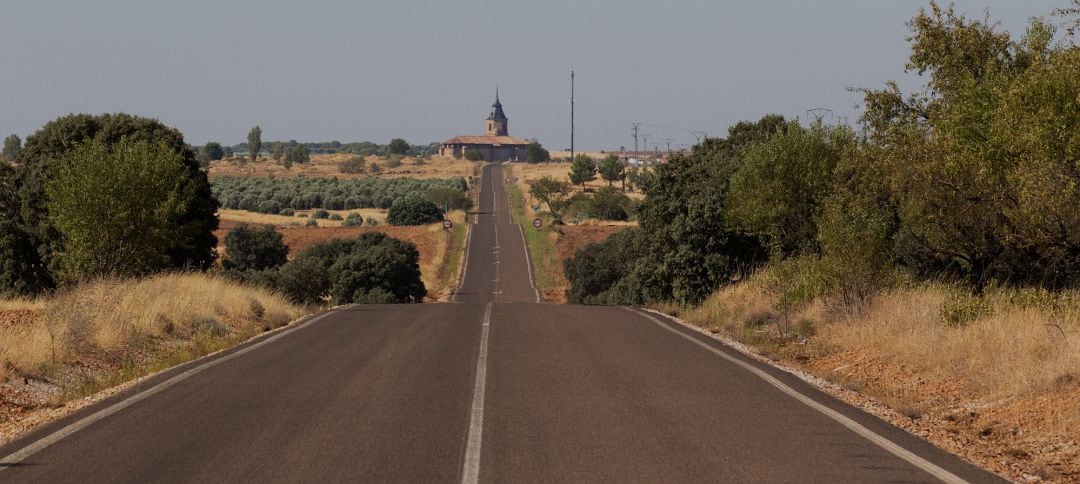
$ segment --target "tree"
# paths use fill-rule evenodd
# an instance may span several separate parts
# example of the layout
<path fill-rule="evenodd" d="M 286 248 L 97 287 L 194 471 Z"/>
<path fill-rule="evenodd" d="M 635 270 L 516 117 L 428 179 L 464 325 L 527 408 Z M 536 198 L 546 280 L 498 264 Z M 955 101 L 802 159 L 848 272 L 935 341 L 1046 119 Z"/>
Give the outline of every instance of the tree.
<path fill-rule="evenodd" d="M 428 200 L 421 198 L 407 198 L 393 204 L 390 208 L 387 217 L 387 224 L 398 226 L 413 225 L 424 225 L 442 221 L 444 216 L 442 210 L 434 203 Z"/>
<path fill-rule="evenodd" d="M 283 241 L 282 235 L 276 231 L 272 225 L 265 225 L 261 228 L 255 228 L 244 224 L 240 224 L 228 232 L 224 240 L 226 247 L 226 254 L 222 262 L 225 269 L 233 269 L 242 271 L 271 269 L 282 265 L 287 261 L 288 247 Z"/>
<path fill-rule="evenodd" d="M 467 160 L 472 161 L 481 161 L 485 159 L 484 154 L 478 148 L 470 146 L 463 150 L 463 155 Z"/>
<path fill-rule="evenodd" d="M 221 160 L 225 154 L 221 144 L 216 142 L 208 142 L 200 149 L 199 156 L 200 160 L 206 162 Z"/>
<path fill-rule="evenodd" d="M 19 136 L 12 134 L 5 138 L 3 143 L 2 158 L 9 162 L 19 162 L 22 149 L 22 142 Z"/>
<path fill-rule="evenodd" d="M 571 191 L 569 183 L 548 176 L 544 176 L 538 181 L 530 187 L 530 195 L 548 206 L 548 209 L 556 220 L 561 220 L 560 213 L 566 200 L 569 196 Z"/>
<path fill-rule="evenodd" d="M 632 201 L 629 197 L 618 189 L 613 187 L 605 187 L 600 189 L 587 200 L 586 207 L 586 211 L 589 217 L 605 220 L 610 220 L 623 221 L 629 218 Z"/>
<path fill-rule="evenodd" d="M 526 157 L 526 161 L 530 163 L 534 163 L 550 161 L 550 153 L 545 149 L 542 146 L 538 141 L 533 140 L 525 147 Z"/>
<path fill-rule="evenodd" d="M 252 162 L 256 161 L 259 153 L 261 151 L 262 145 L 261 137 L 262 131 L 259 126 L 255 126 L 250 130 L 247 138 L 248 148 Z"/>
<path fill-rule="evenodd" d="M 19 223 L 19 205 L 18 192 L 15 182 L 15 168 L 0 160 L 0 295 L 23 295 L 36 293 L 52 286 L 52 279 L 37 253 L 33 238 Z"/>
<path fill-rule="evenodd" d="M 421 302 L 426 293 L 419 268 L 419 253 L 414 244 L 396 239 L 379 232 L 369 232 L 351 240 L 334 240 L 313 246 L 282 267 L 278 285 L 290 298 L 299 302 L 315 303 L 329 296 L 334 304 L 363 303 L 408 303 Z"/>
<path fill-rule="evenodd" d="M 96 141 L 108 146 L 116 145 L 126 138 L 130 142 L 145 142 L 152 146 L 165 145 L 182 160 L 184 175 L 173 181 L 179 198 L 176 211 L 171 215 L 170 222 L 175 229 L 165 250 L 169 267 L 205 269 L 213 262 L 217 239 L 212 235 L 218 224 L 216 213 L 219 205 L 213 196 L 207 176 L 178 131 L 155 120 L 120 113 L 94 116 L 82 114 L 64 116 L 49 123 L 27 138 L 22 154 L 23 162 L 15 174 L 19 203 L 18 225 L 27 235 L 50 279 L 61 272 L 60 259 L 66 251 L 64 241 L 49 215 L 46 188 L 48 181 L 58 178 L 62 160 L 78 147 L 90 141 Z"/>
<path fill-rule="evenodd" d="M 580 184 L 583 189 L 588 181 L 596 180 L 596 163 L 592 158 L 584 154 L 577 154 L 573 160 L 571 166 L 571 170 L 569 174 L 570 181 L 574 184 Z"/>
<path fill-rule="evenodd" d="M 152 144 L 145 141 L 132 141 L 125 138 L 113 145 L 97 140 L 82 143 L 60 160 L 57 175 L 47 183 L 49 217 L 61 236 L 65 249 L 61 257 L 61 274 L 63 279 L 71 282 L 108 275 L 144 275 L 169 267 L 168 249 L 181 228 L 173 223 L 174 216 L 183 210 L 183 195 L 181 189 L 187 176 L 181 156 L 164 143 Z"/>
<path fill-rule="evenodd" d="M 403 139 L 399 138 L 395 138 L 390 141 L 388 146 L 388 150 L 389 154 L 394 155 L 398 155 L 405 156 L 409 151 L 410 147 L 407 141 Z"/>
<path fill-rule="evenodd" d="M 439 187 L 428 190 L 427 195 L 427 199 L 434 203 L 445 211 L 457 209 L 469 210 L 472 206 L 472 199 L 464 192 L 457 189 L 446 187 Z"/>
<path fill-rule="evenodd" d="M 278 141 L 271 142 L 271 155 L 272 159 L 278 162 L 282 162 L 285 152 L 285 146 L 282 142 Z"/>
<path fill-rule="evenodd" d="M 308 163 L 310 160 L 310 156 L 306 145 L 298 143 L 294 140 L 291 140 L 285 148 L 285 152 L 283 165 L 287 168 L 295 163 L 304 164 Z"/>
<path fill-rule="evenodd" d="M 727 217 L 733 227 L 760 238 L 768 244 L 775 254 L 784 257 L 801 252 L 818 253 L 817 226 L 825 201 L 833 191 L 833 169 L 839 161 L 855 144 L 854 132 L 845 127 L 828 127 L 817 122 L 807 129 L 793 121 L 789 123 L 786 129 L 762 142 L 747 146 L 741 154 L 742 164 L 731 178 L 727 207 Z"/>
<path fill-rule="evenodd" d="M 614 181 L 624 180 L 626 175 L 625 172 L 625 167 L 616 154 L 608 154 L 601 162 L 598 167 L 598 171 L 602 178 L 609 182 L 609 187 L 611 187 Z"/>

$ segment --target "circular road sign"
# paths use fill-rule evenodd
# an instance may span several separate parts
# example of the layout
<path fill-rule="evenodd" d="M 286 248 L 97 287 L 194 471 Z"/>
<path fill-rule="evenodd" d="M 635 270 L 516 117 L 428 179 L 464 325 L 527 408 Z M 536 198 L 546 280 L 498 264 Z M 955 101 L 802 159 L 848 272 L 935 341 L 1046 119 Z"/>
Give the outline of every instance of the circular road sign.
<path fill-rule="evenodd" d="M 443 228 L 447 230 L 449 230 L 453 228 L 453 222 L 450 220 L 444 220 L 443 223 Z"/>
<path fill-rule="evenodd" d="M 538 218 L 535 218 L 532 223 L 535 228 L 537 229 L 541 228 L 542 224 L 542 220 Z"/>

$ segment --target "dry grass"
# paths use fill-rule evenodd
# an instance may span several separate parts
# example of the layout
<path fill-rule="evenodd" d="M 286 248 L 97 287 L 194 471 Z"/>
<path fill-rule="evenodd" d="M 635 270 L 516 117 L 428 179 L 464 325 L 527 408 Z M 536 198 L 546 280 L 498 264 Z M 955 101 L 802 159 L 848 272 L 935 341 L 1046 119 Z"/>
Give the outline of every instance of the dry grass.
<path fill-rule="evenodd" d="M 1055 299 L 1070 301 L 1067 305 L 1051 308 L 1045 304 L 1020 302 L 1015 292 L 997 291 L 980 298 L 971 297 L 950 286 L 935 284 L 896 289 L 880 295 L 863 308 L 849 310 L 830 306 L 827 301 L 817 300 L 795 312 L 786 314 L 776 310 L 777 300 L 758 276 L 749 281 L 722 289 L 686 316 L 688 322 L 705 328 L 721 330 L 745 342 L 753 342 L 753 334 L 791 334 L 799 322 L 808 322 L 816 328 L 816 342 L 840 350 L 870 350 L 887 358 L 933 373 L 943 373 L 966 382 L 972 390 L 997 398 L 1044 390 L 1064 381 L 1080 378 L 1080 304 L 1071 303 L 1076 298 L 1066 296 Z M 959 312 L 969 315 L 967 319 L 954 316 Z"/>
<path fill-rule="evenodd" d="M 834 301 L 819 299 L 788 313 L 777 310 L 780 300 L 770 274 L 760 274 L 718 291 L 698 308 L 665 308 L 679 313 L 686 322 L 746 343 L 762 353 L 853 390 L 891 408 L 900 419 L 879 415 L 949 450 L 1017 480 L 1031 474 L 1065 482 L 1080 478 L 1080 408 L 1076 404 L 1080 396 L 1080 293 L 1054 293 L 994 289 L 982 297 L 974 297 L 954 287 L 940 284 L 896 288 L 878 296 L 858 308 L 845 307 Z"/>
<path fill-rule="evenodd" d="M 1046 390 L 1062 382 L 1080 379 L 1080 307 L 1069 307 L 1056 310 L 1037 307 L 1026 307 L 1012 303 L 1007 293 L 991 293 L 980 303 L 989 307 L 984 314 L 965 324 L 950 323 L 945 316 L 956 303 L 951 301 L 955 297 L 948 288 L 929 286 L 921 288 L 897 290 L 879 297 L 861 314 L 846 317 L 822 329 L 823 340 L 845 347 L 871 348 L 889 357 L 920 367 L 959 376 L 976 390 L 994 397 L 1008 397 L 1027 392 Z"/>
<path fill-rule="evenodd" d="M 309 178 L 335 177 L 340 178 L 363 178 L 370 177 L 393 178 L 399 177 L 422 178 L 440 178 L 467 177 L 472 174 L 475 163 L 467 160 L 435 156 L 423 161 L 422 165 L 417 165 L 417 159 L 407 157 L 402 160 L 402 165 L 396 168 L 388 168 L 386 164 L 387 160 L 381 157 L 371 156 L 365 158 L 367 166 L 377 162 L 383 170 L 379 173 L 342 174 L 337 167 L 341 162 L 357 156 L 348 154 L 317 154 L 311 156 L 310 164 L 296 164 L 287 170 L 278 163 L 267 157 L 262 157 L 254 162 L 242 162 L 237 159 L 220 160 L 212 162 L 209 169 L 209 176 L 237 176 L 258 177 L 271 176 L 277 178 L 294 178 L 302 175 Z"/>
<path fill-rule="evenodd" d="M 316 210 L 300 210 L 293 216 L 266 214 L 241 210 L 220 209 L 218 213 L 220 219 L 224 221 L 263 225 L 267 224 L 281 227 L 292 226 L 303 226 L 307 223 L 310 216 Z M 388 210 L 382 209 L 366 208 L 368 209 L 338 210 L 327 210 L 331 214 L 340 215 L 343 219 L 351 213 L 358 212 L 365 221 L 369 218 L 373 218 L 381 224 L 385 224 Z M 319 227 L 341 227 L 344 221 L 340 220 L 318 219 L 317 222 Z"/>
<path fill-rule="evenodd" d="M 91 356 L 121 362 L 132 359 L 134 353 L 148 351 L 150 341 L 190 339 L 204 333 L 216 336 L 250 333 L 283 325 L 305 313 L 304 309 L 269 291 L 246 287 L 204 274 L 190 273 L 173 273 L 137 280 L 106 279 L 87 283 L 43 302 L 43 315 L 27 326 L 0 328 L 0 360 L 5 368 L 34 373 L 46 367 Z"/>
<path fill-rule="evenodd" d="M 4 311 L 21 310 L 41 310 L 45 308 L 46 300 L 42 298 L 31 298 L 18 297 L 10 299 L 0 299 L 0 312 Z"/>

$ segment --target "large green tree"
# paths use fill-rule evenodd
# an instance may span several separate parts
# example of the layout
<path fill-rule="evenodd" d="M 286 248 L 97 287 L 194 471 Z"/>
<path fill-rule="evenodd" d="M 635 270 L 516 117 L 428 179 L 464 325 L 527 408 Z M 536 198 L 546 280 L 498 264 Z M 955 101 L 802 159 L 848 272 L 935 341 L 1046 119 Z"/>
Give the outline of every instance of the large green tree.
<path fill-rule="evenodd" d="M 802 252 L 816 253 L 818 249 L 817 240 L 817 225 L 826 199 L 833 191 L 833 171 L 839 160 L 851 150 L 855 142 L 854 132 L 845 127 L 830 127 L 816 123 L 805 129 L 797 122 L 790 122 L 784 131 L 760 143 L 750 145 L 741 153 L 741 166 L 732 176 L 726 209 L 728 218 L 733 227 L 760 238 L 779 256 L 788 256 Z"/>
<path fill-rule="evenodd" d="M 115 144 L 91 139 L 77 146 L 59 160 L 55 176 L 46 183 L 49 219 L 59 233 L 65 250 L 59 255 L 62 279 L 73 282 L 108 275 L 143 275 L 170 267 L 168 251 L 181 228 L 172 222 L 184 211 L 184 188 L 188 174 L 181 155 L 166 144 L 124 139 Z"/>
<path fill-rule="evenodd" d="M 247 139 L 249 153 L 252 162 L 256 161 L 262 147 L 262 139 L 261 141 L 262 129 L 258 126 L 254 126 L 249 132 Z"/>
<path fill-rule="evenodd" d="M 27 138 L 22 156 L 23 162 L 15 173 L 15 183 L 19 207 L 16 225 L 35 250 L 48 278 L 39 278 L 36 287 L 48 287 L 53 284 L 52 277 L 60 272 L 60 255 L 66 251 L 61 236 L 49 215 L 45 184 L 58 176 L 61 161 L 78 147 L 92 140 L 111 146 L 126 138 L 130 143 L 144 142 L 155 146 L 164 145 L 181 159 L 185 175 L 178 180 L 177 188 L 182 200 L 177 211 L 172 215 L 171 222 L 176 228 L 170 242 L 163 250 L 171 267 L 206 268 L 213 262 L 216 239 L 213 234 L 218 224 L 216 213 L 218 205 L 212 194 L 206 175 L 178 131 L 155 120 L 123 114 L 86 115 L 79 114 L 61 117 L 47 124 Z"/>

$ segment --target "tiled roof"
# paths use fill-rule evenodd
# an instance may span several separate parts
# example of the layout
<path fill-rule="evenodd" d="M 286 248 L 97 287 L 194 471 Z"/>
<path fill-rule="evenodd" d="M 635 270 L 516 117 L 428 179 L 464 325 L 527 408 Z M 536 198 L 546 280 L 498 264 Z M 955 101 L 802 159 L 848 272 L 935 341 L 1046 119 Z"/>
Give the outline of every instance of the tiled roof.
<path fill-rule="evenodd" d="M 486 145 L 526 145 L 530 143 L 514 136 L 457 136 L 442 143 L 445 144 L 463 144 Z"/>

